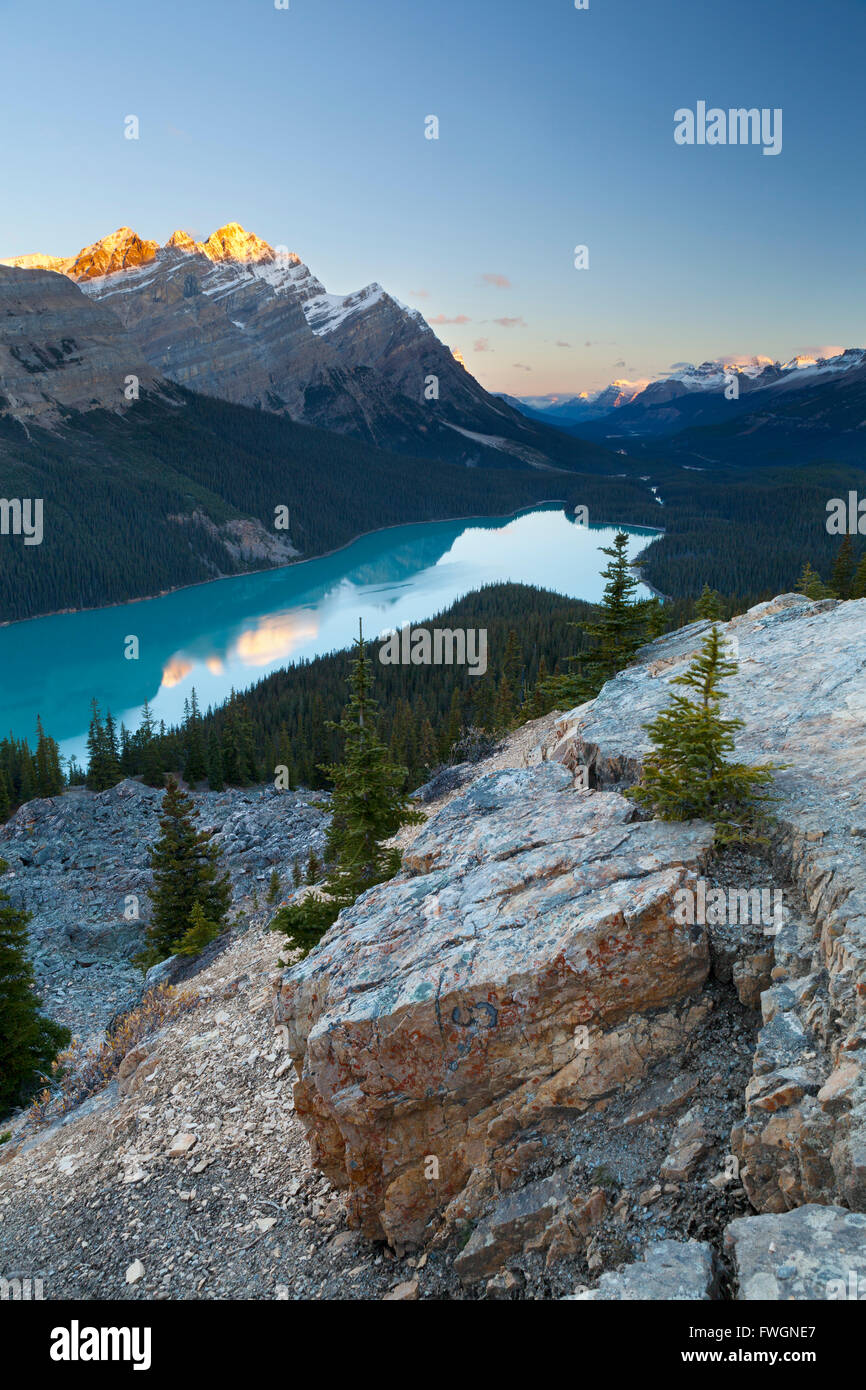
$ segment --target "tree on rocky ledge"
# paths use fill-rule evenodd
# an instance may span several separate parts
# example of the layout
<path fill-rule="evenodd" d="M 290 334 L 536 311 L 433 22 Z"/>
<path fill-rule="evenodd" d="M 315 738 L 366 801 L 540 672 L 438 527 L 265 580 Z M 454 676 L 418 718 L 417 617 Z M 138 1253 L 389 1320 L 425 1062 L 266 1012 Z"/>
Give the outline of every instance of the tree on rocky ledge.
<path fill-rule="evenodd" d="M 300 947 L 305 954 L 315 945 L 343 908 L 352 904 L 360 893 L 394 875 L 399 867 L 399 851 L 385 844 L 404 824 L 420 823 L 424 818 L 402 791 L 407 775 L 406 769 L 391 761 L 389 751 L 377 733 L 378 706 L 372 696 L 372 676 L 360 625 L 349 683 L 351 695 L 340 723 L 328 725 L 344 735 L 344 761 L 321 768 L 334 784 L 325 855 L 326 863 L 331 866 L 320 892 L 308 894 L 302 901 L 281 908 L 270 925 L 286 935 L 292 949 Z"/>
<path fill-rule="evenodd" d="M 639 581 L 628 560 L 628 533 L 618 531 L 611 546 L 599 548 L 610 560 L 601 573 L 606 582 L 602 601 L 594 621 L 575 624 L 593 644 L 578 654 L 567 658 L 571 671 L 546 678 L 543 685 L 539 682 L 534 693 L 534 707 L 541 713 L 553 708 L 567 708 L 595 697 L 606 682 L 631 663 L 640 646 L 650 638 L 659 635 L 663 625 L 663 609 L 658 600 L 638 600 L 634 597 Z"/>
<path fill-rule="evenodd" d="M 219 849 L 207 832 L 197 830 L 194 823 L 196 813 L 192 799 L 182 791 L 173 777 L 168 783 L 163 799 L 160 820 L 160 837 L 150 852 L 150 864 L 155 876 L 151 896 L 153 912 L 145 949 L 136 957 L 136 963 L 146 968 L 177 952 L 185 938 L 188 947 L 192 938 L 186 937 L 192 925 L 196 928 L 196 941 L 202 933 L 201 922 L 221 930 L 231 903 L 229 876 L 223 871 Z M 191 916 L 196 905 L 201 906 L 201 914 L 194 924 Z"/>
<path fill-rule="evenodd" d="M 671 682 L 697 692 L 697 701 L 675 693 L 669 706 L 645 727 L 656 750 L 646 757 L 640 785 L 626 791 L 626 795 L 638 800 L 662 820 L 675 821 L 702 819 L 715 823 L 717 844 L 758 840 L 770 797 L 767 786 L 778 764 L 753 767 L 726 761 L 726 755 L 734 750 L 734 734 L 744 721 L 721 716 L 721 701 L 727 694 L 719 687 L 723 678 L 736 674 L 739 665 L 724 655 L 719 628 L 714 625 L 706 636 L 700 651 L 686 671 Z"/>
<path fill-rule="evenodd" d="M 71 1037 L 69 1030 L 41 1014 L 39 1000 L 35 992 L 34 972 L 27 954 L 29 913 L 13 906 L 7 894 L 0 890 L 0 1116 L 6 1115 L 15 1105 L 23 1103 L 44 1084 L 60 1049 L 69 1044 Z M 0 860 L 0 876 L 8 869 L 5 861 Z"/>

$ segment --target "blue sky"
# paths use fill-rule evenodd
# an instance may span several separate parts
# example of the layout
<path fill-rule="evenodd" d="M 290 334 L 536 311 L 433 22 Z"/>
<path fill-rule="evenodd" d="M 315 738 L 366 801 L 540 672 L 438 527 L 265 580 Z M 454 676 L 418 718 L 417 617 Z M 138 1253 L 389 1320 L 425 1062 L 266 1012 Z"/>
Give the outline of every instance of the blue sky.
<path fill-rule="evenodd" d="M 375 279 L 421 311 L 487 387 L 526 395 L 592 389 L 616 377 L 649 377 L 678 361 L 754 351 L 781 358 L 826 345 L 863 345 L 864 112 L 862 77 L 866 8 L 862 0 L 729 0 L 722 6 L 699 0 L 593 0 L 584 12 L 567 0 L 297 0 L 281 12 L 268 0 L 150 0 L 147 5 L 0 0 L 0 122 L 3 156 L 0 256 L 35 250 L 66 255 L 123 224 L 162 242 L 179 226 L 203 236 L 230 220 L 298 253 L 332 292 L 349 292 Z M 673 142 L 674 111 L 701 101 L 721 107 L 783 108 L 783 152 L 767 158 L 758 147 L 679 147 Z M 123 120 L 132 113 L 140 119 L 140 140 L 123 139 Z M 574 270 L 573 247 L 589 246 L 589 270 Z M 427 115 L 439 117 L 440 139 L 423 138 Z"/>

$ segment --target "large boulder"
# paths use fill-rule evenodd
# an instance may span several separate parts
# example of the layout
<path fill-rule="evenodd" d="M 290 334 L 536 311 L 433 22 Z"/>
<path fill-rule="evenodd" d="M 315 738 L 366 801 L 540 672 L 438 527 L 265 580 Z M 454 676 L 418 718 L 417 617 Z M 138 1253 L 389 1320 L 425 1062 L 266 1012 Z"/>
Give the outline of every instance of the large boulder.
<path fill-rule="evenodd" d="M 663 1240 L 650 1245 L 641 1259 L 617 1272 L 603 1273 L 595 1289 L 578 1291 L 577 1301 L 706 1301 L 718 1297 L 718 1273 L 712 1249 L 706 1243 L 690 1240 L 683 1242 Z"/>
<path fill-rule="evenodd" d="M 684 1038 L 707 1011 L 694 999 L 709 972 L 705 931 L 674 921 L 674 894 L 703 871 L 713 831 L 701 822 L 673 826 L 637 820 L 633 805 L 617 793 L 578 790 L 565 767 L 546 762 L 533 768 L 485 774 L 427 823 L 406 853 L 402 875 L 369 891 L 338 919 L 316 951 L 278 978 L 276 1011 L 299 1075 L 294 1104 L 310 1136 L 313 1159 L 334 1182 L 349 1188 L 349 1220 L 402 1249 L 421 1239 L 431 1217 L 486 1172 L 503 1188 L 513 1180 L 523 1133 L 586 1109 L 643 1075 L 656 1059 L 681 1052 Z"/>
<path fill-rule="evenodd" d="M 742 1300 L 861 1300 L 866 1298 L 866 1215 L 849 1211 L 840 1207 L 809 1204 L 784 1213 L 741 1218 L 730 1223 L 725 1232 L 725 1250 L 732 1258 L 738 1282 L 737 1297 Z"/>

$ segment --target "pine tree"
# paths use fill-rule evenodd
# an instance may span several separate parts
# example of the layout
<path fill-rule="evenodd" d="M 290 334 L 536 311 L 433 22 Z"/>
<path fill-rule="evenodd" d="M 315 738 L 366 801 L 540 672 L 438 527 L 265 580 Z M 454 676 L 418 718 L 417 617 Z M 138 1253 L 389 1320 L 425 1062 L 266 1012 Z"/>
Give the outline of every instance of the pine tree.
<path fill-rule="evenodd" d="M 120 764 L 119 748 L 115 722 L 109 708 L 106 712 L 103 736 L 103 752 L 105 772 L 108 787 L 114 786 L 123 779 Z"/>
<path fill-rule="evenodd" d="M 296 855 L 293 859 L 292 868 L 292 882 L 295 889 L 301 886 L 303 879 L 303 874 L 299 856 Z"/>
<path fill-rule="evenodd" d="M 360 893 L 392 876 L 399 868 L 400 852 L 384 844 L 405 824 L 423 822 L 423 814 L 414 808 L 402 791 L 407 769 L 392 763 L 377 730 L 377 705 L 371 694 L 372 678 L 362 631 L 360 626 L 349 683 L 350 698 L 339 725 L 330 725 L 340 731 L 344 741 L 343 762 L 322 767 L 334 786 L 325 857 L 331 868 L 320 892 L 308 894 L 301 902 L 281 908 L 270 926 L 285 933 L 292 947 L 300 947 L 306 955 L 343 908 L 350 905 Z"/>
<path fill-rule="evenodd" d="M 207 776 L 207 769 L 200 713 L 195 689 L 193 686 L 184 727 L 185 751 L 184 776 L 188 785 L 193 788 Z"/>
<path fill-rule="evenodd" d="M 122 779 L 114 720 L 109 710 L 103 723 L 96 699 L 91 702 L 91 720 L 87 740 L 88 762 L 87 785 L 91 790 L 100 791 L 113 787 Z"/>
<path fill-rule="evenodd" d="M 287 728 L 284 723 L 280 728 L 277 755 L 274 764 L 274 768 L 278 765 L 286 768 L 288 775 L 288 790 L 293 789 L 297 786 L 294 769 L 294 759 L 291 741 Z"/>
<path fill-rule="evenodd" d="M 660 607 L 656 600 L 635 600 L 634 595 L 639 583 L 628 561 L 628 534 L 621 531 L 616 533 L 612 546 L 599 548 L 610 560 L 601 573 L 606 582 L 597 618 L 591 622 L 575 624 L 594 645 L 579 654 L 568 658 L 571 671 L 551 676 L 539 690 L 539 699 L 547 702 L 548 707 L 568 708 L 595 697 L 606 682 L 631 663 L 638 649 L 647 639 L 649 627 L 661 621 L 657 611 Z"/>
<path fill-rule="evenodd" d="M 496 724 L 497 694 L 492 671 L 488 670 L 486 674 L 474 681 L 471 693 L 472 724 L 481 729 L 493 729 Z M 459 742 L 465 731 L 466 723 L 461 722 L 449 747 L 449 755 L 451 754 L 455 744 Z"/>
<path fill-rule="evenodd" d="M 0 1117 L 16 1105 L 24 1103 L 45 1082 L 59 1051 L 70 1043 L 71 1037 L 68 1029 L 40 1014 L 33 969 L 27 954 L 29 913 L 13 906 L 7 894 L 0 889 Z M 0 876 L 9 867 L 0 859 Z"/>
<path fill-rule="evenodd" d="M 813 600 L 820 600 L 831 596 L 830 591 L 821 578 L 820 574 L 813 569 L 809 561 L 806 560 L 797 583 L 797 592 L 802 594 Z"/>
<path fill-rule="evenodd" d="M 236 694 L 233 688 L 225 710 L 225 716 L 222 729 L 221 751 L 222 773 L 226 785 L 233 786 L 240 785 L 242 781 L 241 764 L 237 743 L 235 725 L 235 710 Z"/>
<path fill-rule="evenodd" d="M 645 727 L 655 750 L 645 759 L 641 783 L 625 793 L 648 807 L 661 820 L 676 821 L 703 819 L 715 823 L 718 844 L 759 839 L 760 822 L 770 796 L 767 789 L 777 765 L 753 767 L 728 762 L 725 755 L 734 750 L 734 734 L 744 721 L 721 717 L 721 700 L 727 696 L 719 684 L 738 670 L 737 663 L 723 656 L 719 629 L 714 624 L 688 669 L 671 683 L 697 692 L 698 700 L 674 693 L 670 705 Z"/>
<path fill-rule="evenodd" d="M 273 868 L 270 878 L 267 897 L 267 901 L 271 903 L 275 902 L 280 895 L 281 891 L 281 883 L 280 876 L 276 868 Z"/>
<path fill-rule="evenodd" d="M 555 702 L 551 704 L 549 695 L 546 690 L 548 679 L 548 669 L 543 653 L 539 662 L 534 688 L 531 691 L 524 710 L 525 718 L 530 721 L 539 718 L 555 706 Z"/>
<path fill-rule="evenodd" d="M 92 790 L 102 790 L 103 770 L 101 766 L 103 744 L 103 731 L 101 718 L 97 702 L 94 698 L 91 703 L 91 718 L 86 743 L 88 758 L 87 786 Z"/>
<path fill-rule="evenodd" d="M 839 599 L 846 600 L 851 596 L 851 588 L 854 575 L 854 562 L 851 536 L 846 534 L 843 538 L 836 557 L 831 575 L 830 586 L 833 592 Z"/>
<path fill-rule="evenodd" d="M 222 754 L 219 738 L 214 729 L 209 736 L 207 777 L 210 790 L 217 792 L 224 790 Z"/>
<path fill-rule="evenodd" d="M 518 693 L 521 685 L 522 656 L 520 643 L 517 632 L 512 627 L 508 634 L 501 667 L 501 675 L 507 682 L 512 692 Z"/>
<path fill-rule="evenodd" d="M 860 599 L 866 597 L 866 552 L 864 552 L 859 563 L 852 583 L 850 597 L 853 599 Z"/>
<path fill-rule="evenodd" d="M 187 928 L 173 947 L 176 954 L 189 957 L 198 956 L 206 946 L 220 934 L 221 926 L 207 918 L 201 902 L 196 900 L 191 910 Z"/>
<path fill-rule="evenodd" d="M 173 777 L 168 783 L 163 799 L 159 824 L 160 836 L 150 852 L 150 864 L 153 871 L 152 918 L 147 934 L 147 948 L 135 959 L 145 968 L 175 953 L 190 924 L 190 915 L 194 906 L 199 903 L 208 922 L 222 929 L 231 901 L 231 892 L 228 875 L 222 871 L 221 852 L 208 833 L 196 830 L 194 822 L 197 816 L 192 799 L 181 790 Z"/>
<path fill-rule="evenodd" d="M 321 869 L 320 863 L 313 847 L 311 847 L 308 855 L 305 880 L 308 885 L 315 884 L 320 875 Z"/>
<path fill-rule="evenodd" d="M 628 561 L 628 534 L 618 531 L 611 547 L 601 547 L 601 552 L 609 557 L 610 562 L 601 573 L 606 582 L 602 604 L 597 621 L 582 625 L 584 634 L 599 644 L 583 658 L 582 667 L 592 693 L 597 693 L 605 682 L 631 663 L 638 649 L 645 640 L 649 604 L 633 600 L 638 581 Z"/>
<path fill-rule="evenodd" d="M 242 785 L 259 782 L 260 776 L 255 751 L 255 738 L 248 708 L 242 700 L 238 700 L 235 715 L 235 734 L 239 771 Z"/>
<path fill-rule="evenodd" d="M 442 740 L 441 751 L 443 760 L 447 760 L 450 755 L 452 747 L 458 740 L 463 723 L 463 705 L 462 694 L 459 686 L 455 685 L 452 694 L 450 709 Z M 486 681 L 486 677 L 480 679 L 482 684 Z"/>
<path fill-rule="evenodd" d="M 86 775 L 74 754 L 70 756 L 68 764 L 67 781 L 67 786 L 82 786 L 86 784 Z"/>
<path fill-rule="evenodd" d="M 664 604 L 658 596 L 654 596 L 646 601 L 644 607 L 646 623 L 643 641 L 652 641 L 662 635 L 666 629 L 667 617 Z"/>
<path fill-rule="evenodd" d="M 715 590 L 711 589 L 705 581 L 700 597 L 696 603 L 696 613 L 698 618 L 702 619 L 717 620 L 721 618 L 720 594 Z"/>
<path fill-rule="evenodd" d="M 134 741 L 122 720 L 120 727 L 120 768 L 124 777 L 131 777 L 138 771 L 137 749 Z"/>
<path fill-rule="evenodd" d="M 419 744 L 419 758 L 422 774 L 427 777 L 439 763 L 439 750 L 435 734 L 430 719 L 426 716 L 421 725 Z"/>
<path fill-rule="evenodd" d="M 59 748 L 55 740 L 46 734 L 42 725 L 41 718 L 37 715 L 37 746 L 35 758 L 37 792 L 40 797 L 52 797 L 62 793 L 65 784 L 60 762 Z"/>
<path fill-rule="evenodd" d="M 143 769 L 142 780 L 146 785 L 156 788 L 165 788 L 165 774 L 159 740 L 152 736 L 145 746 L 143 758 Z"/>
<path fill-rule="evenodd" d="M 0 823 L 5 822 L 10 816 L 12 809 L 12 800 L 11 793 L 6 775 L 2 767 L 0 767 Z"/>
<path fill-rule="evenodd" d="M 18 798 L 19 804 L 25 804 L 32 800 L 36 797 L 36 777 L 34 761 L 25 743 L 22 750 L 18 791 Z"/>
<path fill-rule="evenodd" d="M 500 680 L 497 692 L 493 718 L 494 726 L 497 730 L 507 730 L 513 721 L 514 707 L 515 702 L 513 691 L 506 676 L 504 674 Z"/>

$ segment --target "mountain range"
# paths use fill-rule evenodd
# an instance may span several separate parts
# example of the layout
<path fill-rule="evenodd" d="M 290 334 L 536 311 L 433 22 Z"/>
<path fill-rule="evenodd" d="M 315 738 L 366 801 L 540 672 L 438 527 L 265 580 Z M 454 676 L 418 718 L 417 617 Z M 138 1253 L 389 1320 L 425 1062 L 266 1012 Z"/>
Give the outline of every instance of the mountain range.
<path fill-rule="evenodd" d="M 530 418 L 579 432 L 584 438 L 611 439 L 615 437 L 671 434 L 697 423 L 708 424 L 730 417 L 732 404 L 742 409 L 784 409 L 788 394 L 843 380 L 856 381 L 866 378 L 866 348 L 849 348 L 825 357 L 802 354 L 782 364 L 764 356 L 710 359 L 697 366 L 687 363 L 678 364 L 670 373 L 655 380 L 631 382 L 618 379 L 598 392 L 583 392 L 572 396 L 502 397 Z M 730 399 L 724 394 L 736 380 L 736 394 Z"/>
<path fill-rule="evenodd" d="M 599 451 L 574 445 L 484 390 L 426 323 L 421 314 L 398 301 L 376 282 L 345 296 L 330 294 L 294 252 L 273 247 L 232 221 L 201 242 L 177 230 L 163 247 L 125 227 L 68 257 L 30 253 L 0 262 L 20 273 L 49 272 L 74 283 L 82 297 L 104 315 L 86 322 L 105 337 L 109 314 L 115 319 L 115 354 L 125 370 L 103 403 L 116 408 L 119 388 L 128 373 L 163 378 L 197 392 L 356 437 L 389 450 L 473 465 L 519 464 L 539 468 L 579 466 L 583 458 L 605 465 Z M 71 338 L 59 321 L 54 332 Z M 60 300 L 58 289 L 45 291 Z"/>

